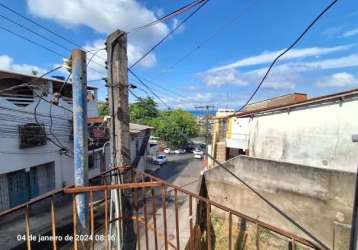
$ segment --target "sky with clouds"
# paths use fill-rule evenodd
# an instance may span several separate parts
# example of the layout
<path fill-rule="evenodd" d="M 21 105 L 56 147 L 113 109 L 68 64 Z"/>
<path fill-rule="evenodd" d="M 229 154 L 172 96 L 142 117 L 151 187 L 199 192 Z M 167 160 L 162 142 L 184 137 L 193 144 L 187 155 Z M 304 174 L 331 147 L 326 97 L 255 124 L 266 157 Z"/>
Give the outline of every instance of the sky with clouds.
<path fill-rule="evenodd" d="M 291 1 L 277 0 L 210 0 L 207 4 L 164 43 L 133 69 L 169 106 L 193 109 L 194 105 L 213 104 L 218 107 L 233 108 L 239 107 L 254 89 L 274 58 L 293 42 L 296 38 L 329 2 L 328 0 L 295 0 Z M 312 28 L 298 45 L 283 57 L 274 68 L 254 100 L 262 99 L 293 92 L 304 92 L 312 97 L 341 91 L 358 87 L 358 0 L 339 0 L 337 4 Z M 161 0 L 150 1 L 126 0 L 24 0 L 14 1 L 6 0 L 1 2 L 89 50 L 103 49 L 106 36 L 115 29 L 130 31 L 159 17 L 189 2 Z M 34 70 L 44 72 L 61 63 L 63 58 L 0 29 L 0 69 L 28 72 Z M 128 34 L 128 61 L 130 66 L 190 13 L 186 13 L 164 23 L 160 23 L 149 28 Z M 2 18 L 0 25 L 65 55 L 70 54 L 63 47 L 73 49 L 75 46 L 29 23 L 1 7 L 0 14 L 22 24 L 64 46 L 59 47 L 25 30 Z M 101 50 L 94 59 L 88 72 L 89 84 L 99 88 L 99 98 L 105 99 L 107 92 L 103 81 L 96 81 L 107 75 L 103 66 L 106 52 Z M 140 96 L 148 95 L 148 91 L 131 77 L 130 81 L 141 87 L 133 91 Z M 130 96 L 130 101 L 136 100 Z"/>

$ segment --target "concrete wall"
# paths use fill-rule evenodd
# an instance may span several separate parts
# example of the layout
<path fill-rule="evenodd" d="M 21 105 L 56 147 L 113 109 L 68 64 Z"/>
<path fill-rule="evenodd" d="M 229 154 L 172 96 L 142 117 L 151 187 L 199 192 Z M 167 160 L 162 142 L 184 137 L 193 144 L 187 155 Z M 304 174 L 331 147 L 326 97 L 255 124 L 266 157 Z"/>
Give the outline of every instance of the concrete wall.
<path fill-rule="evenodd" d="M 17 105 L 22 98 L 10 97 L 17 101 L 12 101 L 8 97 L 0 96 L 0 143 L 2 146 L 0 150 L 0 175 L 2 180 L 0 195 L 0 211 L 9 207 L 8 196 L 5 192 L 8 186 L 4 181 L 7 177 L 7 173 L 14 172 L 20 170 L 28 170 L 32 167 L 54 162 L 54 171 L 55 187 L 60 188 L 66 185 L 73 184 L 74 180 L 73 173 L 73 159 L 62 153 L 59 148 L 49 141 L 44 145 L 21 149 L 20 146 L 20 137 L 18 131 L 18 126 L 30 123 L 36 123 L 34 112 L 36 108 L 36 117 L 38 122 L 44 124 L 47 136 L 54 141 L 58 139 L 63 146 L 72 151 L 73 151 L 73 140 L 71 139 L 72 127 L 72 112 L 66 110 L 72 110 L 71 100 L 64 98 L 59 99 L 59 106 L 52 104 L 52 122 L 49 115 L 50 113 L 50 106 L 49 102 L 53 100 L 52 91 L 50 90 L 48 94 L 42 98 L 48 101 L 41 100 L 39 101 L 38 97 L 31 98 L 27 98 L 28 106 L 21 106 Z M 88 103 L 88 117 L 97 116 L 96 98 Z M 98 168 L 89 169 L 89 177 L 99 173 Z M 51 131 L 56 135 L 56 139 L 50 132 L 50 127 L 52 127 Z M 66 111 L 58 106 L 65 107 Z M 48 86 L 51 89 L 51 81 Z"/>
<path fill-rule="evenodd" d="M 244 150 L 249 149 L 249 156 L 300 164 L 320 168 L 332 169 L 350 172 L 356 172 L 358 161 L 358 143 L 352 143 L 352 135 L 358 133 L 358 119 L 353 118 L 358 106 L 358 97 L 348 97 L 342 100 L 328 102 L 297 107 L 274 112 L 258 113 L 252 114 L 252 117 L 230 118 L 227 121 L 228 127 L 226 135 L 226 141 L 227 147 L 236 148 L 240 148 Z"/>
<path fill-rule="evenodd" d="M 46 145 L 33 147 L 24 149 L 19 149 L 19 142 L 18 125 L 25 124 L 31 122 L 35 122 L 34 114 L 34 110 L 37 103 L 37 98 L 34 99 L 34 102 L 25 107 L 19 107 L 8 101 L 4 98 L 0 96 L 0 107 L 6 109 L 0 109 L 1 127 L 11 128 L 14 133 L 8 134 L 4 131 L 0 130 L 0 142 L 2 146 L 0 154 L 0 174 L 11 172 L 55 161 L 56 185 L 57 188 L 61 187 L 64 182 L 66 183 L 71 181 L 71 177 L 67 174 L 73 170 L 73 164 L 72 159 L 63 154 L 61 154 L 59 148 L 48 141 Z M 53 105 L 52 110 L 52 131 L 65 147 L 73 150 L 73 142 L 70 138 L 72 113 L 64 110 Z M 54 137 L 50 135 L 49 130 L 51 120 L 49 117 L 49 105 L 46 101 L 41 101 L 37 108 L 37 120 L 41 123 L 45 124 L 47 135 L 54 140 Z M 71 110 L 72 106 L 65 101 L 61 100 L 60 105 Z M 48 95 L 45 99 L 51 100 L 52 96 Z"/>
<path fill-rule="evenodd" d="M 225 163 L 234 173 L 258 191 L 274 204 L 331 247 L 333 242 L 334 221 L 349 225 L 351 221 L 355 177 L 355 173 L 342 172 L 328 169 L 316 168 L 300 165 L 245 156 L 238 156 Z M 303 233 L 291 224 L 235 178 L 219 166 L 206 172 L 205 176 L 207 183 L 209 198 L 222 204 L 256 218 L 306 237 Z M 340 235 L 344 238 L 348 235 Z"/>

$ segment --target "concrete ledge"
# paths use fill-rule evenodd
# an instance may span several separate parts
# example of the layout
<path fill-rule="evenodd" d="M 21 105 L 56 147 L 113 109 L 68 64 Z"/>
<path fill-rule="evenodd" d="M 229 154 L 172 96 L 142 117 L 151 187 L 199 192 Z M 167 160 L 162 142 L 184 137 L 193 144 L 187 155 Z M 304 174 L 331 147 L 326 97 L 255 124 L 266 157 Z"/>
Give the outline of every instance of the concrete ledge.
<path fill-rule="evenodd" d="M 334 199 L 346 205 L 351 204 L 354 191 L 355 173 L 344 172 L 333 170 L 319 168 L 315 168 L 308 166 L 258 158 L 256 158 L 242 155 L 229 160 L 224 163 L 230 170 L 255 187 L 268 192 L 286 191 L 307 196 L 325 201 L 330 199 Z M 237 180 L 221 168 L 214 168 L 206 173 L 207 179 L 213 181 L 219 181 L 231 183 L 237 183 Z"/>

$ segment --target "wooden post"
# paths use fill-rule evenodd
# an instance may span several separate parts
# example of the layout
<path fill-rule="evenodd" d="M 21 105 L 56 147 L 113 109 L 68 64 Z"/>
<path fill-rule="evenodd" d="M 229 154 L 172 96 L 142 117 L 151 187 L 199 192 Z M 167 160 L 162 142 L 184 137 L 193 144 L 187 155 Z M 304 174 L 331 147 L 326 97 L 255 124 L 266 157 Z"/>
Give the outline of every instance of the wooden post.
<path fill-rule="evenodd" d="M 127 33 L 118 30 L 108 35 L 106 43 L 107 49 L 109 97 L 109 108 L 111 116 L 111 141 L 112 167 L 126 166 L 130 166 L 130 144 L 129 123 L 128 100 L 128 80 L 127 39 Z M 123 223 L 117 223 L 116 227 L 117 241 L 117 249 L 135 249 L 135 236 L 133 226 L 133 222 L 127 219 L 123 219 Z M 114 202 L 115 217 L 131 218 L 132 212 L 132 208 L 129 200 L 130 190 L 122 191 L 116 190 L 111 193 L 111 202 Z M 117 180 L 121 183 L 131 182 L 130 173 L 119 176 L 121 178 L 113 178 L 113 181 Z"/>

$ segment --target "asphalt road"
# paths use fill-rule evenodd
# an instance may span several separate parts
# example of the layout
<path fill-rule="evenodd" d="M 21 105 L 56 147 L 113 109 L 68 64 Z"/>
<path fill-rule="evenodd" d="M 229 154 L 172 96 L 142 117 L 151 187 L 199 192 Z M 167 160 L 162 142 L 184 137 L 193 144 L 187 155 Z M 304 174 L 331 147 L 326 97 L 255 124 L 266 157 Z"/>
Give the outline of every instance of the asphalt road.
<path fill-rule="evenodd" d="M 183 188 L 190 191 L 194 191 L 195 184 L 194 180 L 198 182 L 200 178 L 200 174 L 203 168 L 203 161 L 199 159 L 194 159 L 192 153 L 187 153 L 179 155 L 167 155 L 169 161 L 165 165 L 161 166 L 159 170 L 154 173 L 154 175 L 172 184 L 179 186 L 183 186 Z"/>
<path fill-rule="evenodd" d="M 176 155 L 167 155 L 168 158 L 168 162 L 157 170 L 154 175 L 170 183 L 194 193 L 198 194 L 200 185 L 201 176 L 200 174 L 203 168 L 203 160 L 194 159 L 192 153 L 186 153 L 188 154 Z M 190 232 L 189 231 L 189 199 L 188 195 L 178 192 L 178 201 L 179 231 L 178 236 L 180 240 L 180 248 L 184 249 L 185 245 L 188 240 Z M 176 247 L 176 231 L 174 199 L 173 193 L 167 194 L 166 205 L 166 213 L 168 244 L 173 247 Z M 163 225 L 163 203 L 158 192 L 158 196 L 156 199 L 157 207 L 156 214 L 158 237 L 158 249 L 165 249 L 165 243 L 163 236 L 165 231 Z M 141 249 L 146 249 L 145 245 L 148 244 L 148 249 L 156 249 L 154 245 L 154 233 L 151 229 L 148 233 L 148 239 L 146 244 L 146 237 L 144 232 L 145 228 L 143 224 L 140 227 L 140 241 Z M 196 208 L 195 210 L 196 201 L 193 199 L 193 216 L 195 216 Z M 153 225 L 153 218 L 149 217 L 148 224 Z M 148 214 L 153 214 L 153 211 L 149 205 Z M 141 209 L 139 214 L 143 215 L 143 210 Z M 171 188 L 166 189 L 170 190 Z"/>
<path fill-rule="evenodd" d="M 175 185 L 180 186 L 189 191 L 196 193 L 198 192 L 200 177 L 200 173 L 203 167 L 203 160 L 194 159 L 192 153 L 185 153 L 187 154 L 175 155 L 168 155 L 168 162 L 157 170 L 154 175 Z M 0 228 L 0 241 L 1 249 L 7 249 L 12 248 L 21 249 L 25 248 L 25 244 L 20 242 L 14 242 L 14 237 L 19 234 L 23 234 L 24 230 L 23 219 L 20 214 L 19 220 L 12 221 L 8 223 L 1 223 Z M 61 234 L 60 232 L 72 233 L 72 216 L 70 216 L 72 207 L 70 205 L 66 205 L 57 208 L 56 213 L 57 226 L 56 233 Z M 32 231 L 30 232 L 36 235 L 40 234 L 50 234 L 36 228 L 48 228 L 50 217 L 48 213 L 42 213 L 40 214 L 31 214 L 30 226 Z M 161 199 L 158 196 L 158 212 L 157 217 L 158 221 L 158 231 L 163 232 L 162 223 L 159 222 L 163 220 L 160 207 L 161 203 Z M 173 225 L 173 221 L 168 219 L 168 234 L 169 240 L 173 240 L 175 233 L 174 234 L 175 225 Z M 42 244 L 36 244 L 32 242 L 33 249 L 51 249 L 50 242 L 45 242 Z M 167 199 L 167 218 L 173 218 L 174 216 L 173 204 Z M 180 201 L 179 214 L 181 214 L 181 210 L 180 207 L 187 207 L 186 199 Z M 102 213 L 98 213 L 96 220 L 97 224 L 103 219 Z M 164 246 L 163 240 L 160 244 L 160 249 Z M 182 230 L 182 234 L 187 234 L 186 230 Z M 187 218 L 187 208 L 184 213 Z M 142 226 L 142 233 L 144 230 Z M 61 243 L 57 245 L 60 247 Z M 141 239 L 143 236 L 141 233 Z M 150 240 L 153 240 L 152 236 Z"/>

